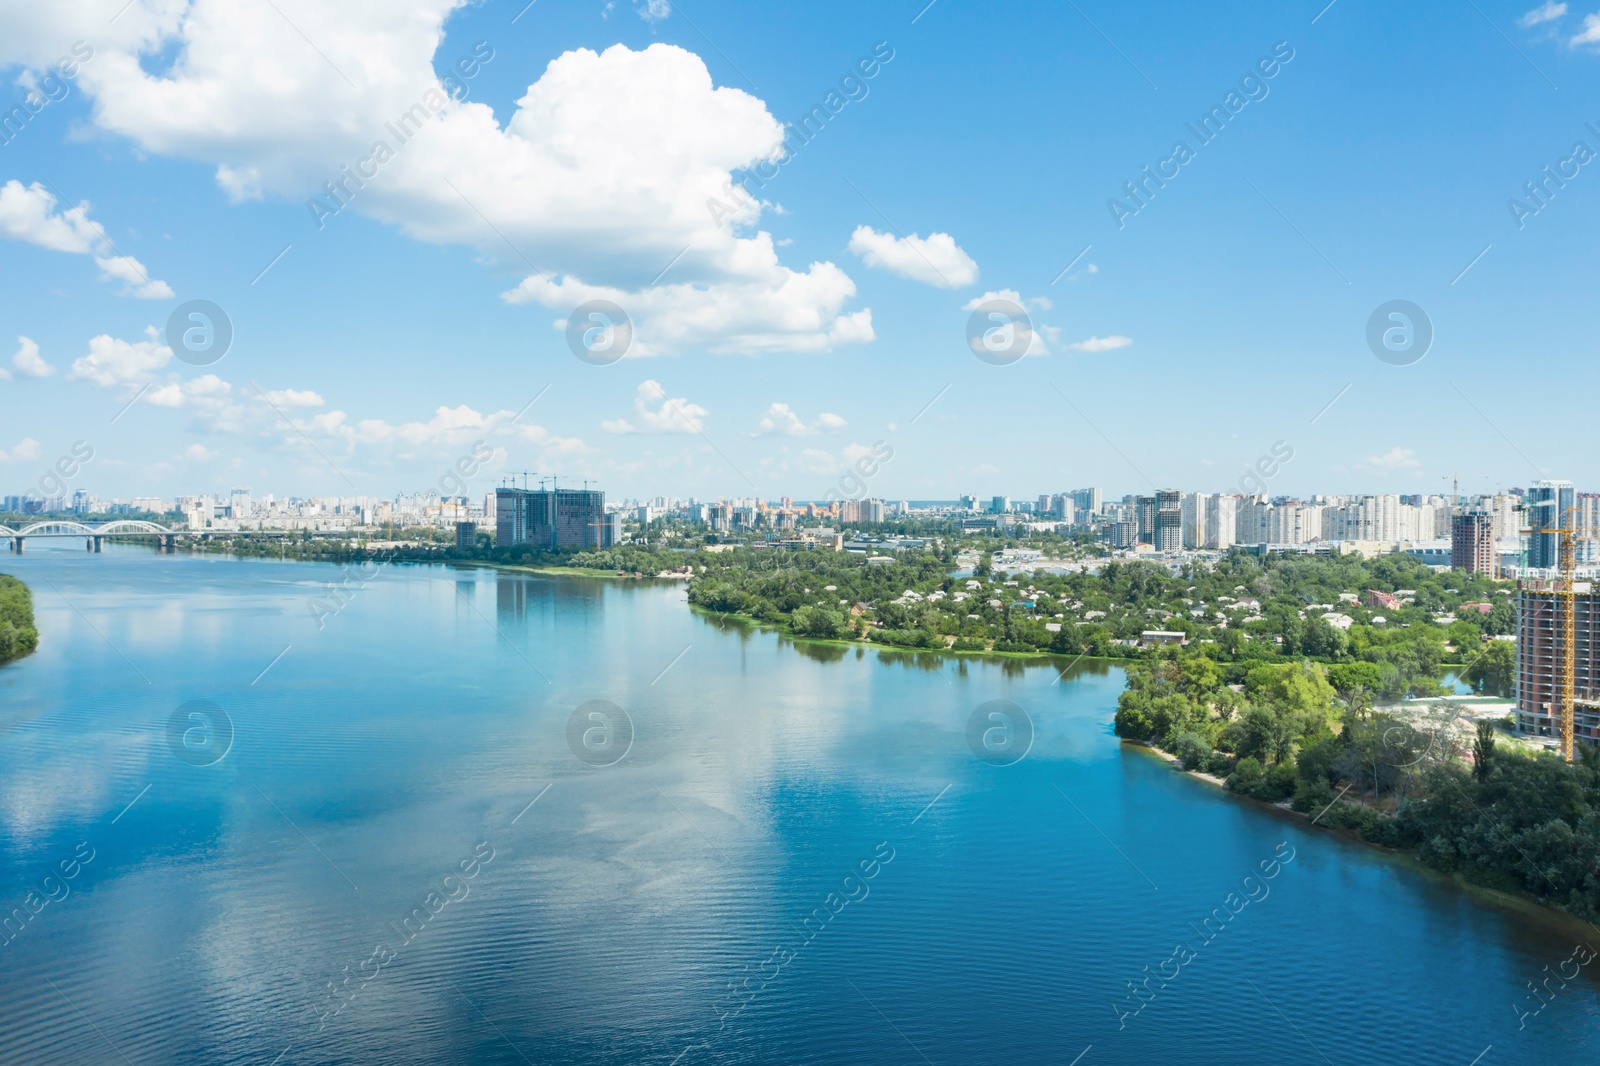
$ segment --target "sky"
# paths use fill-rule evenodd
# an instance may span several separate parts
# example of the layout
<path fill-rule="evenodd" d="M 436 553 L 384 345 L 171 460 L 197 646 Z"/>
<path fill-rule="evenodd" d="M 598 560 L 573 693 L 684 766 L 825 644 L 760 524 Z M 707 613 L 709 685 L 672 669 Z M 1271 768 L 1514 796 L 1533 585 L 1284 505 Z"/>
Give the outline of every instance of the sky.
<path fill-rule="evenodd" d="M 1595 235 L 1600 232 L 1600 3 L 1231 2 L 1152 9 L 1099 0 L 993 5 L 967 2 L 734 4 L 708 0 L 341 0 L 0 0 L 0 337 L 0 493 L 28 493 L 50 474 L 102 497 L 228 492 L 385 497 L 448 487 L 478 496 L 511 474 L 604 488 L 612 498 L 849 495 L 864 468 L 867 494 L 893 500 L 1034 495 L 1096 484 L 1111 498 L 1161 487 L 1227 492 L 1268 456 L 1268 494 L 1484 492 L 1559 476 L 1600 490 L 1600 453 L 1587 445 L 1579 397 L 1599 392 Z"/>

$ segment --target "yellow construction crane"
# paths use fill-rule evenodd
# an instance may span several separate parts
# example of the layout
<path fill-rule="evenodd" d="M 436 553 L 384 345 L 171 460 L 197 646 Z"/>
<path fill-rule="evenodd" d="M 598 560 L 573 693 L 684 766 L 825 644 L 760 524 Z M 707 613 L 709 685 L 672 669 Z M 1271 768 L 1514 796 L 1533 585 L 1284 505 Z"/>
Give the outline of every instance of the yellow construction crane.
<path fill-rule="evenodd" d="M 1557 658 L 1558 666 L 1554 691 L 1559 721 L 1561 752 L 1564 759 L 1570 762 L 1575 759 L 1576 637 L 1576 545 L 1579 539 L 1587 541 L 1597 539 L 1587 535 L 1580 537 L 1576 528 L 1576 507 L 1569 507 L 1566 512 L 1569 524 L 1558 528 L 1524 529 L 1527 534 L 1552 534 L 1559 537 L 1558 576 L 1553 590 L 1559 604 L 1561 637 Z"/>

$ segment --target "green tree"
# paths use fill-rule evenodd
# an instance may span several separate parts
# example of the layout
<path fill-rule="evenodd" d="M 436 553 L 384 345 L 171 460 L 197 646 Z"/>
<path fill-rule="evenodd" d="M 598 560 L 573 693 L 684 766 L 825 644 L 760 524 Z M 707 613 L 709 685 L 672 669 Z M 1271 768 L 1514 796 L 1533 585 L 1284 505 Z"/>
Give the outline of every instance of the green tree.
<path fill-rule="evenodd" d="M 1476 724 L 1476 733 L 1473 746 L 1474 758 L 1474 776 L 1481 783 L 1487 780 L 1490 774 L 1496 745 L 1496 738 L 1493 722 L 1481 721 Z"/>
<path fill-rule="evenodd" d="M 1515 675 L 1515 647 L 1511 641 L 1492 640 L 1470 664 L 1464 673 L 1464 677 L 1477 693 L 1508 698 L 1512 694 Z"/>

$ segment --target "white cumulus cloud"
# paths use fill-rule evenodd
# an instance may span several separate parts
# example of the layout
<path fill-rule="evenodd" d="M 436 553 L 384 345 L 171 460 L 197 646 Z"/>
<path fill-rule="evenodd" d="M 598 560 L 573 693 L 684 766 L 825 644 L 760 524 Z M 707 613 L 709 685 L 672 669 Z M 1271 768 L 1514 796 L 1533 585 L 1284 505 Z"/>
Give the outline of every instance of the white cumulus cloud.
<path fill-rule="evenodd" d="M 670 0 L 636 0 L 635 6 L 641 18 L 648 22 L 653 23 L 663 20 L 671 14 L 672 9 Z"/>
<path fill-rule="evenodd" d="M 933 232 L 925 239 L 914 233 L 904 239 L 889 233 L 880 233 L 862 224 L 853 233 L 849 243 L 850 250 L 863 259 L 867 266 L 885 269 L 897 275 L 937 287 L 958 288 L 972 284 L 979 278 L 978 264 L 947 233 Z"/>
<path fill-rule="evenodd" d="M 1568 11 L 1568 5 L 1563 2 L 1555 2 L 1548 0 L 1544 4 L 1525 13 L 1518 21 L 1519 26 L 1527 28 L 1553 21 L 1563 16 Z"/>
<path fill-rule="evenodd" d="M 150 278 L 143 265 L 135 257 L 116 254 L 101 225 L 88 217 L 89 203 L 84 202 L 56 213 L 56 197 L 39 182 L 25 187 L 13 178 L 0 188 L 0 235 L 56 251 L 92 256 L 101 271 L 101 280 L 123 282 L 122 295 L 146 299 L 168 299 L 175 295 L 166 282 Z"/>
<path fill-rule="evenodd" d="M 1001 331 L 1007 349 L 1014 350 L 1020 349 L 1027 358 L 1051 354 L 1046 339 L 1053 341 L 1059 337 L 1059 328 L 1036 323 L 1026 314 L 1025 307 L 1028 302 L 1047 310 L 1051 305 L 1044 297 L 1025 300 L 1017 290 L 1006 289 L 987 292 L 967 302 L 962 309 L 971 312 L 987 304 L 991 306 L 987 313 L 992 324 L 990 329 Z M 971 346 L 974 354 L 982 354 L 979 349 L 982 338 L 972 338 Z"/>
<path fill-rule="evenodd" d="M 17 461 L 27 461 L 37 459 L 40 453 L 41 446 L 38 440 L 31 438 L 24 438 L 8 451 L 0 450 L 0 462 Z"/>
<path fill-rule="evenodd" d="M 668 433 L 698 433 L 703 431 L 705 420 L 709 413 L 706 409 L 683 398 L 669 398 L 661 385 L 653 380 L 646 380 L 637 389 L 633 405 L 634 420 L 619 419 L 602 422 L 602 429 L 613 434 Z"/>
<path fill-rule="evenodd" d="M 843 429 L 847 425 L 846 420 L 835 414 L 822 412 L 814 422 L 808 424 L 786 403 L 774 402 L 763 415 L 756 430 L 750 436 L 780 436 L 803 437 L 814 436 Z"/>
<path fill-rule="evenodd" d="M 18 336 L 18 350 L 13 354 L 11 364 L 16 373 L 29 378 L 44 378 L 56 374 L 56 369 L 41 357 L 38 344 L 29 337 Z M 10 370 L 0 369 L 0 380 L 10 380 L 13 374 Z"/>
<path fill-rule="evenodd" d="M 1129 346 L 1134 342 L 1126 336 L 1116 335 L 1104 337 L 1096 337 L 1092 336 L 1081 341 L 1071 343 L 1068 347 L 1074 350 L 1093 353 L 1118 349 Z"/>
<path fill-rule="evenodd" d="M 239 3 L 234 0 L 139 0 L 111 24 L 101 2 L 58 0 L 0 10 L 0 62 L 38 70 L 55 63 L 63 41 L 91 40 L 96 54 L 77 75 L 97 130 L 125 138 L 144 153 L 204 161 L 231 198 L 279 197 L 307 204 L 306 226 L 339 226 L 345 209 L 367 215 L 424 242 L 473 245 L 486 260 L 523 271 L 540 285 L 514 291 L 567 315 L 587 290 L 622 292 L 642 353 L 684 346 L 736 352 L 815 351 L 872 340 L 869 311 L 847 308 L 855 284 L 831 262 L 795 269 L 781 263 L 769 233 L 750 231 L 768 205 L 742 207 L 737 228 L 715 225 L 707 201 L 722 198 L 734 172 L 777 156 L 785 130 L 760 99 L 741 89 L 716 85 L 700 57 L 677 45 L 570 50 L 555 57 L 502 119 L 485 103 L 451 97 L 435 70 L 496 63 L 492 41 L 441 49 L 446 22 L 468 0 L 360 0 Z M 665 16 L 665 0 L 643 0 L 646 17 Z M 323 190 L 329 181 L 346 183 L 342 206 Z"/>
<path fill-rule="evenodd" d="M 1368 469 L 1384 471 L 1402 471 L 1420 468 L 1421 464 L 1413 450 L 1397 446 L 1382 455 L 1372 455 L 1356 465 L 1358 469 Z"/>
<path fill-rule="evenodd" d="M 92 337 L 87 354 L 74 360 L 68 375 L 69 379 L 83 379 L 103 387 L 111 387 L 146 381 L 170 361 L 172 350 L 161 342 L 158 329 L 152 325 L 146 329 L 147 340 L 130 342 L 104 334 Z"/>

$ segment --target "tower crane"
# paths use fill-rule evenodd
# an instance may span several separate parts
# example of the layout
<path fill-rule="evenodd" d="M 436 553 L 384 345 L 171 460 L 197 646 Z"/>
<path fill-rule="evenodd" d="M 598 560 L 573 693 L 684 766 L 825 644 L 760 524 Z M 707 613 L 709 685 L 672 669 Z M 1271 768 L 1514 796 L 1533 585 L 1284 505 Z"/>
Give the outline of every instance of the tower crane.
<path fill-rule="evenodd" d="M 1569 763 L 1575 759 L 1576 647 L 1576 546 L 1579 541 L 1591 541 L 1598 539 L 1592 535 L 1580 535 L 1576 527 L 1576 506 L 1567 508 L 1565 513 L 1567 524 L 1555 528 L 1523 529 L 1522 533 L 1556 535 L 1559 539 L 1557 576 L 1553 589 L 1559 608 L 1561 635 L 1555 659 L 1557 667 L 1553 686 L 1560 733 L 1561 755 Z"/>

